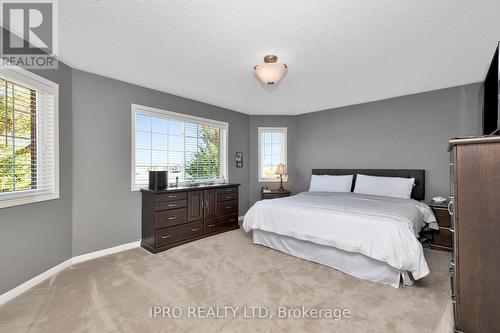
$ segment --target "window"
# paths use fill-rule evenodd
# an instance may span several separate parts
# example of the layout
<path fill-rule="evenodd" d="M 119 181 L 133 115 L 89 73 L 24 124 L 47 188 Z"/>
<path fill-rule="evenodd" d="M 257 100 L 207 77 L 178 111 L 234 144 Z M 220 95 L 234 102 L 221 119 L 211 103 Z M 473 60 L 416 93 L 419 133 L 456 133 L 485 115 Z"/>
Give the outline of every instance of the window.
<path fill-rule="evenodd" d="M 58 151 L 58 85 L 30 72 L 20 69 L 11 69 L 1 68 L 0 73 L 0 208 L 41 201 L 59 198 Z"/>
<path fill-rule="evenodd" d="M 259 182 L 270 182 L 279 181 L 278 177 L 275 174 L 276 168 L 280 163 L 287 164 L 287 128 L 269 127 L 258 127 L 258 145 L 259 153 L 258 151 L 259 165 Z M 283 180 L 286 181 L 286 176 Z"/>
<path fill-rule="evenodd" d="M 168 170 L 168 184 L 175 182 L 177 176 L 180 183 L 191 182 L 218 182 L 221 176 L 227 181 L 227 140 L 228 124 L 226 123 L 132 104 L 132 190 L 136 190 L 142 187 L 148 187 L 148 170 Z"/>

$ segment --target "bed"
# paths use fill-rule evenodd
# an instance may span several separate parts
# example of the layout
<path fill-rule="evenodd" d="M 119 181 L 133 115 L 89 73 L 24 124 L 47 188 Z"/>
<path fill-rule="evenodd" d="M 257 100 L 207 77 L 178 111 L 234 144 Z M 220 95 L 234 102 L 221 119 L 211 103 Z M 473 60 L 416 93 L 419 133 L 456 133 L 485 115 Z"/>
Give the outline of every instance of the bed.
<path fill-rule="evenodd" d="M 303 192 L 290 197 L 259 201 L 246 214 L 243 223 L 244 231 L 253 231 L 253 242 L 304 259 L 322 264 L 359 278 L 378 283 L 387 284 L 397 288 L 400 284 L 409 285 L 429 274 L 422 247 L 418 239 L 418 233 L 425 226 L 434 229 L 438 228 L 436 220 L 430 208 L 423 202 L 425 190 L 425 170 L 400 170 L 374 169 L 362 170 L 340 169 L 314 169 L 312 173 L 316 175 L 353 175 L 352 190 L 358 174 L 389 177 L 415 178 L 415 185 L 411 193 L 411 199 L 404 199 L 353 193 L 319 192 Z"/>

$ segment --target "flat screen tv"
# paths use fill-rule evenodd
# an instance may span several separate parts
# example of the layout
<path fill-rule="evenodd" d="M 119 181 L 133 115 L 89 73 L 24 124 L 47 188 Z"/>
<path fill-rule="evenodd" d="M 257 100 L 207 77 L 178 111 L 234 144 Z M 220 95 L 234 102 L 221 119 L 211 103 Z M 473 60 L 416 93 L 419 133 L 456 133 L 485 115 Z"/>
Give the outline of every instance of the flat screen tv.
<path fill-rule="evenodd" d="M 488 71 L 484 84 L 484 97 L 483 120 L 483 135 L 500 134 L 500 101 L 499 96 L 500 92 L 499 71 L 499 51 L 500 43 L 499 43 Z"/>

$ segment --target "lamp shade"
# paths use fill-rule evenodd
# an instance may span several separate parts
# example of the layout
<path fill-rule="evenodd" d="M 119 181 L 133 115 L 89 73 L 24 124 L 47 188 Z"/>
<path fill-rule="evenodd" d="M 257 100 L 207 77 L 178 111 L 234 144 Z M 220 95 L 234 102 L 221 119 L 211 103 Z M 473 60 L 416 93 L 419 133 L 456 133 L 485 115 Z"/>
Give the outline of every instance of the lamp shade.
<path fill-rule="evenodd" d="M 277 175 L 287 175 L 287 168 L 285 164 L 281 163 L 277 166 L 275 173 Z"/>
<path fill-rule="evenodd" d="M 276 83 L 281 80 L 288 70 L 287 65 L 283 64 L 277 64 L 277 57 L 273 55 L 269 55 L 264 58 L 264 63 L 255 66 L 254 69 L 255 73 L 259 78 L 263 82 L 269 85 L 272 85 Z"/>

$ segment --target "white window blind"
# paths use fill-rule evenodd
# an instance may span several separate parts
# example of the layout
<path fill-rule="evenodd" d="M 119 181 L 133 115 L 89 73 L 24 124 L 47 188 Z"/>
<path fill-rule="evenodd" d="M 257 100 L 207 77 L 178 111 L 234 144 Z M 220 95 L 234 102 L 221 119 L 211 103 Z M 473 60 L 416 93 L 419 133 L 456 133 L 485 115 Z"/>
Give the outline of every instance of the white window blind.
<path fill-rule="evenodd" d="M 287 164 L 287 128 L 277 127 L 258 127 L 258 147 L 259 153 L 258 153 L 259 175 L 258 173 L 259 182 L 272 182 L 279 181 L 275 172 L 279 163 Z M 285 176 L 284 181 L 288 180 Z"/>
<path fill-rule="evenodd" d="M 218 182 L 222 175 L 227 181 L 227 139 L 228 123 L 220 122 L 147 107 L 133 104 L 132 109 L 132 190 L 136 190 L 142 187 L 148 187 L 148 171 L 153 170 L 168 170 L 168 183 L 174 183 L 177 176 L 180 183 L 193 181 L 198 182 Z"/>
<path fill-rule="evenodd" d="M 58 173 L 58 85 L 23 69 L 1 69 L 0 74 L 0 208 L 58 198 L 59 194 Z"/>

